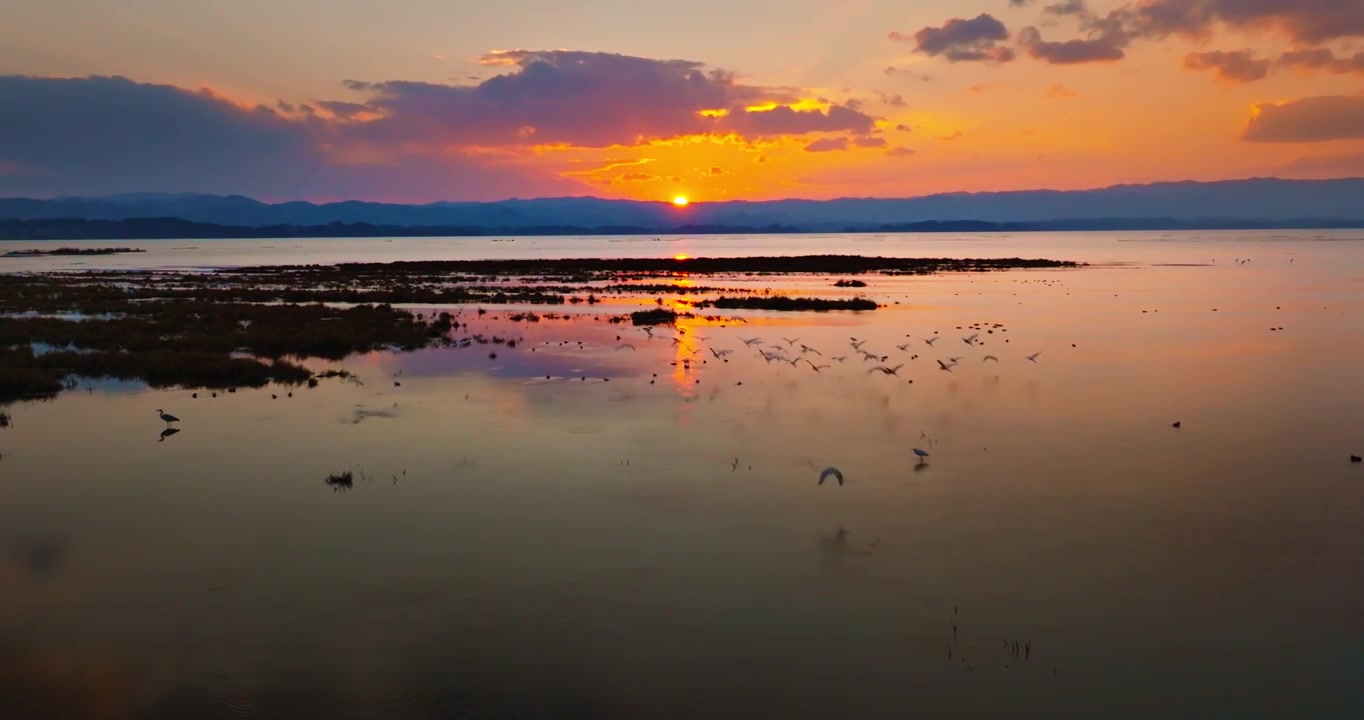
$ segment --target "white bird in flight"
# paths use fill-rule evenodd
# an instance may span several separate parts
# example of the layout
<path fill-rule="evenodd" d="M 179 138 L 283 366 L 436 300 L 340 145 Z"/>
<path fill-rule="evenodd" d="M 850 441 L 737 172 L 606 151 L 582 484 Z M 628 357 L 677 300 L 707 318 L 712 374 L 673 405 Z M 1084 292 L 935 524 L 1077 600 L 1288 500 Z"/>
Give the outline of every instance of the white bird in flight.
<path fill-rule="evenodd" d="M 798 341 L 799 343 L 800 338 L 791 339 L 782 337 L 782 340 L 786 342 L 790 346 L 794 346 Z"/>
<path fill-rule="evenodd" d="M 813 353 L 822 356 L 821 352 L 813 348 L 803 344 L 801 346 L 801 353 Z"/>
<path fill-rule="evenodd" d="M 829 476 L 833 476 L 841 487 L 844 483 L 844 477 L 840 470 L 834 467 L 828 467 L 823 470 L 820 475 L 818 484 L 822 485 Z"/>
<path fill-rule="evenodd" d="M 894 376 L 898 377 L 898 371 L 905 366 L 901 364 L 892 368 L 883 366 L 873 367 L 868 373 L 879 371 L 888 376 Z"/>
<path fill-rule="evenodd" d="M 743 343 L 748 347 L 752 347 L 755 345 L 760 345 L 763 341 L 759 338 L 748 339 L 740 338 Z"/>

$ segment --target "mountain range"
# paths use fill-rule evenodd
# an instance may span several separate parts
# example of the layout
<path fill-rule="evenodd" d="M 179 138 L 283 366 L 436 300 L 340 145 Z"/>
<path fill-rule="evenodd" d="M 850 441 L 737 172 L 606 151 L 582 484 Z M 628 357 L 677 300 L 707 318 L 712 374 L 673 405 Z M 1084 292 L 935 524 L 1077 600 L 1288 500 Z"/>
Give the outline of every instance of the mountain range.
<path fill-rule="evenodd" d="M 156 218 L 182 220 L 181 231 L 190 232 L 200 226 L 251 228 L 250 237 L 287 227 L 308 229 L 339 224 L 361 228 L 345 234 L 436 234 L 442 230 L 485 235 L 539 229 L 557 233 L 626 232 L 663 233 L 687 228 L 692 232 L 760 231 L 795 232 L 918 231 L 960 228 L 977 230 L 1246 228 L 1251 227 L 1364 227 L 1364 178 L 1310 181 L 1260 178 L 1217 182 L 1178 182 L 1116 186 L 1094 190 L 951 193 L 899 199 L 873 198 L 705 202 L 678 208 L 669 203 L 577 197 L 508 200 L 493 202 L 441 202 L 419 205 L 350 201 L 321 204 L 301 201 L 268 203 L 241 196 L 146 193 L 96 197 L 0 198 L 0 220 L 5 220 L 0 237 L 20 237 L 38 221 L 104 221 L 83 224 L 84 229 L 140 225 L 106 222 Z M 60 238 L 62 223 L 47 222 L 44 237 Z M 232 236 L 229 230 L 218 230 L 204 237 Z M 326 234 L 321 231 L 287 233 L 298 236 Z"/>

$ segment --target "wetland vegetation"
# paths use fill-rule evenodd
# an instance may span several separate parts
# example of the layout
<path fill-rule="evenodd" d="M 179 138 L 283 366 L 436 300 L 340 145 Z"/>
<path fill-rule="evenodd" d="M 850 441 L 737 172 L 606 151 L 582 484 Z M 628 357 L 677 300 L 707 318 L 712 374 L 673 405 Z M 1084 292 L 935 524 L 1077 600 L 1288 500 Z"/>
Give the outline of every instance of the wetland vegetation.
<path fill-rule="evenodd" d="M 884 258 L 851 256 L 749 257 L 748 258 L 491 260 L 239 268 L 204 272 L 103 271 L 0 275 L 0 402 L 51 397 L 85 377 L 142 381 L 153 387 L 229 388 L 259 387 L 269 383 L 315 386 L 320 378 L 305 366 L 308 359 L 339 360 L 352 354 L 387 349 L 407 351 L 454 342 L 451 333 L 461 325 L 450 312 L 419 313 L 393 306 L 599 304 L 606 295 L 640 297 L 641 304 L 667 293 L 701 297 L 694 307 L 791 311 L 874 310 L 878 304 L 866 298 L 834 299 L 788 297 L 719 283 L 782 275 L 920 275 L 932 273 L 1075 267 L 1074 263 L 1046 260 L 969 260 Z M 634 326 L 675 322 L 676 310 L 661 307 L 628 314 Z M 714 279 L 708 287 L 675 281 L 699 275 Z M 531 323 L 541 316 L 523 310 L 513 317 Z"/>

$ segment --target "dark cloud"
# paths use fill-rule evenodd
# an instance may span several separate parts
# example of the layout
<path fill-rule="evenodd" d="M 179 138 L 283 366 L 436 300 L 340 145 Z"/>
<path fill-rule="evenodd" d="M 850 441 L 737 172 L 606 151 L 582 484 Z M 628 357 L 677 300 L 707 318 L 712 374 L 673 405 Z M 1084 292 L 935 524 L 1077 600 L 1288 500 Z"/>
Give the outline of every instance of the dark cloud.
<path fill-rule="evenodd" d="M 1004 63 L 1014 59 L 1015 55 L 1013 49 L 997 44 L 1010 38 L 1005 24 L 988 14 L 982 14 L 972 19 L 950 18 L 942 27 L 924 27 L 911 36 L 906 36 L 896 32 L 890 34 L 891 39 L 899 41 L 915 41 L 917 51 L 932 56 L 940 56 L 952 62 L 981 62 Z"/>
<path fill-rule="evenodd" d="M 904 147 L 894 147 L 889 149 L 885 152 L 888 156 L 900 158 L 907 157 L 914 155 L 915 151 L 912 149 Z"/>
<path fill-rule="evenodd" d="M 1009 0 L 1010 6 L 1015 7 L 1025 7 L 1033 4 L 1034 0 Z"/>
<path fill-rule="evenodd" d="M 807 152 L 822 152 L 841 151 L 849 149 L 850 145 L 849 139 L 845 137 L 820 138 L 808 144 L 803 148 Z"/>
<path fill-rule="evenodd" d="M 1206 41 L 1219 26 L 1242 32 L 1275 31 L 1294 43 L 1310 45 L 1337 39 L 1364 37 L 1364 0 L 1141 0 L 1124 4 L 1103 15 L 1094 14 L 1083 2 L 1064 0 L 1043 10 L 1046 15 L 1072 15 L 1079 18 L 1084 37 L 1056 42 L 1044 41 L 1036 28 L 1024 28 L 1019 41 L 1032 57 L 1055 64 L 1121 60 L 1131 43 L 1140 39 L 1161 40 L 1174 35 Z M 1254 67 L 1239 65 L 1231 76 L 1255 73 Z"/>
<path fill-rule="evenodd" d="M 900 123 L 895 126 L 894 130 L 901 132 L 912 132 L 912 127 L 904 123 Z"/>
<path fill-rule="evenodd" d="M 509 145 L 566 143 L 586 147 L 604 147 L 711 132 L 735 132 L 749 138 L 837 131 L 868 133 L 875 119 L 851 107 L 833 105 L 827 110 L 795 110 L 782 104 L 799 99 L 793 90 L 742 85 L 722 70 L 705 71 L 701 63 L 678 60 L 659 60 L 604 53 L 565 51 L 509 51 L 486 55 L 483 62 L 517 68 L 470 87 L 410 82 L 348 83 L 346 87 L 369 96 L 366 107 L 381 118 L 358 125 L 355 130 L 369 140 L 407 142 L 414 137 L 428 137 L 443 143 Z M 701 115 L 702 110 L 727 110 L 729 114 L 715 118 Z M 771 110 L 747 110 L 765 103 L 779 103 Z"/>
<path fill-rule="evenodd" d="M 712 166 L 708 168 L 707 174 L 712 176 L 716 176 L 728 174 L 726 170 L 719 166 Z"/>
<path fill-rule="evenodd" d="M 1062 0 L 1062 2 L 1048 5 L 1043 9 L 1043 14 L 1058 17 L 1071 16 L 1086 17 L 1090 17 L 1091 13 L 1085 1 L 1086 0 Z"/>
<path fill-rule="evenodd" d="M 749 137 L 771 137 L 785 135 L 800 135 L 818 132 L 850 132 L 862 135 L 871 132 L 875 126 L 875 119 L 859 111 L 842 106 L 834 105 L 825 110 L 797 110 L 785 105 L 768 110 L 752 111 L 737 109 L 724 118 L 724 129 Z"/>
<path fill-rule="evenodd" d="M 1220 22 L 1233 29 L 1244 30 L 1274 29 L 1279 31 L 1295 42 L 1312 43 L 1364 35 L 1364 0 L 1147 0 L 1114 10 L 1134 35 L 1157 38 L 1175 34 L 1197 37 L 1207 37 L 1215 24 Z"/>
<path fill-rule="evenodd" d="M 881 103 L 893 107 L 905 107 L 907 103 L 901 94 L 892 94 L 880 91 L 874 91 Z"/>
<path fill-rule="evenodd" d="M 359 197 L 394 200 L 495 199 L 527 194 L 542 195 L 584 194 L 590 188 L 576 182 L 505 166 L 444 148 L 434 153 L 422 137 L 412 137 L 412 150 L 374 155 L 365 148 L 354 148 L 347 132 L 352 123 L 318 116 L 311 106 L 299 106 L 297 115 L 286 115 L 272 107 L 239 105 L 210 91 L 140 83 L 121 77 L 55 78 L 0 76 L 0 163 L 19 170 L 0 175 L 0 195 L 98 194 L 143 191 L 236 193 L 273 198 L 318 198 Z"/>
<path fill-rule="evenodd" d="M 1304 143 L 1364 138 L 1364 95 L 1350 96 L 1327 96 L 1304 98 L 1281 104 L 1262 104 L 1257 107 L 1242 136 L 1243 140 L 1254 142 L 1281 142 Z"/>
<path fill-rule="evenodd" d="M 1087 39 L 1074 39 L 1063 41 L 1045 41 L 1036 27 L 1026 27 L 1020 32 L 1019 43 L 1032 58 L 1059 65 L 1117 61 L 1125 57 L 1124 47 L 1127 41 L 1120 35 L 1102 33 Z"/>
<path fill-rule="evenodd" d="M 859 147 L 866 148 L 886 147 L 888 143 L 883 137 L 861 137 L 854 140 L 854 144 Z"/>
<path fill-rule="evenodd" d="M 470 85 L 349 81 L 342 86 L 356 97 L 328 98 L 304 104 L 242 105 L 210 91 L 140 83 L 121 77 L 51 78 L 0 75 L 0 194 L 93 194 L 151 190 L 247 194 L 272 198 L 360 197 L 397 200 L 496 199 L 518 195 L 577 195 L 591 190 L 585 184 L 510 162 L 525 145 L 622 146 L 701 133 L 738 134 L 747 139 L 826 133 L 870 135 L 876 119 L 852 107 L 834 104 L 799 110 L 786 106 L 800 97 L 793 89 L 744 85 L 728 73 L 689 61 L 648 59 L 601 53 L 512 51 L 488 55 L 483 62 L 503 73 Z"/>
<path fill-rule="evenodd" d="M 1213 51 L 1187 54 L 1182 62 L 1185 68 L 1195 70 L 1213 70 L 1220 79 L 1233 82 L 1252 82 L 1265 78 L 1269 72 L 1270 60 L 1257 58 L 1248 50 L 1240 51 Z"/>
<path fill-rule="evenodd" d="M 663 179 L 659 176 L 651 173 L 641 172 L 632 172 L 619 175 L 614 178 L 612 182 L 619 183 L 648 182 L 657 181 Z"/>
<path fill-rule="evenodd" d="M 1275 61 L 1278 65 L 1301 71 L 1324 70 L 1338 74 L 1355 73 L 1364 74 L 1364 51 L 1357 53 L 1350 57 L 1337 57 L 1333 51 L 1327 48 L 1311 49 L 1285 52 Z"/>

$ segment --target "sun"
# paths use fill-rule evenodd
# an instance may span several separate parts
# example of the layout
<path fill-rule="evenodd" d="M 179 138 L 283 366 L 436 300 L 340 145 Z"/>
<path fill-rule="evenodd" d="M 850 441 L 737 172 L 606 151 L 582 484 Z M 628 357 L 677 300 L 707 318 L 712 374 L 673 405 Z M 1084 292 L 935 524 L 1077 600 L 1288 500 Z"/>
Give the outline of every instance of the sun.
<path fill-rule="evenodd" d="M 689 204 L 689 200 L 686 196 L 678 195 L 673 198 L 672 204 L 678 207 L 684 207 Z"/>

